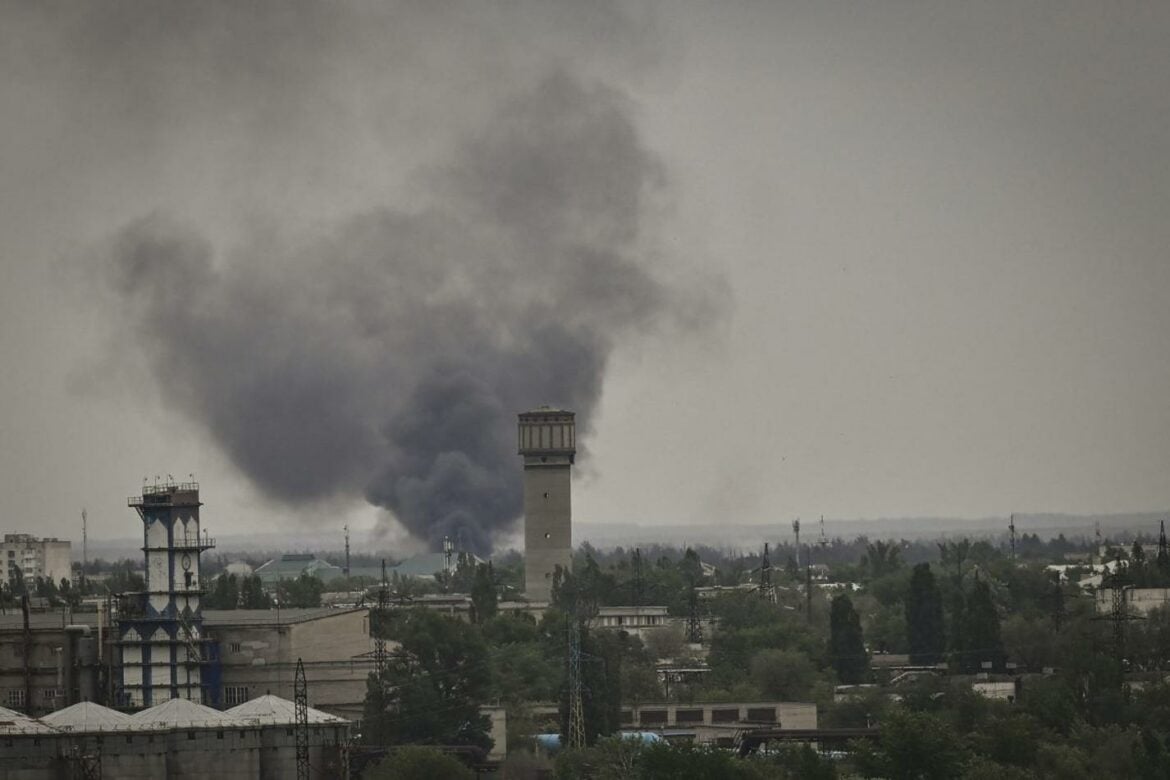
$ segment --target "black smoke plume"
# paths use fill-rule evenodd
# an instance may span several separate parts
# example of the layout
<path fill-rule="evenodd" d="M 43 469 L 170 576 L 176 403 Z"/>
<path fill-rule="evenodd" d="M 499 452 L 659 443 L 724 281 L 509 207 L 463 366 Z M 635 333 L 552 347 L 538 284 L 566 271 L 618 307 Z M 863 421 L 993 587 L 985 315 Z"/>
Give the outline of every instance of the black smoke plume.
<path fill-rule="evenodd" d="M 381 210 L 356 216 L 308 245 L 290 248 L 262 238 L 226 257 L 196 231 L 154 214 L 123 229 L 115 244 L 116 281 L 164 398 L 209 430 L 215 441 L 264 493 L 285 501 L 305 503 L 360 492 L 371 502 L 390 510 L 412 534 L 434 546 L 447 534 L 479 553 L 491 550 L 494 536 L 509 529 L 522 511 L 514 415 L 546 402 L 575 410 L 586 434 L 602 388 L 607 359 L 617 342 L 678 309 L 676 294 L 650 270 L 642 214 L 661 181 L 659 166 L 639 138 L 624 96 L 559 72 L 503 104 L 487 125 L 465 137 L 446 164 L 425 172 L 415 212 Z"/>

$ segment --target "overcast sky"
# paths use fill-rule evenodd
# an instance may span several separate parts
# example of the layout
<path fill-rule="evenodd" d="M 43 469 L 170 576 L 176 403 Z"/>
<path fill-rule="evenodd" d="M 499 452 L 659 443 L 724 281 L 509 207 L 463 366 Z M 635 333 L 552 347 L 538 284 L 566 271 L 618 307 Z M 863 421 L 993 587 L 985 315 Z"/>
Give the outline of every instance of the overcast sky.
<path fill-rule="evenodd" d="M 0 528 L 79 538 L 79 510 L 88 506 L 92 536 L 133 536 L 138 524 L 124 500 L 156 475 L 197 476 L 212 534 L 382 523 L 392 543 L 402 538 L 386 508 L 414 504 L 371 485 L 412 454 L 400 419 L 455 355 L 469 382 L 503 382 L 483 355 L 507 354 L 497 373 L 544 371 L 549 403 L 582 405 L 588 452 L 575 473 L 574 516 L 592 522 L 785 524 L 793 518 L 1132 511 L 1170 509 L 1170 4 L 1113 2 L 621 3 L 27 3 L 6 0 L 0 13 Z M 301 417 L 328 441 L 332 471 L 281 470 L 305 446 L 297 430 L 245 429 L 270 394 L 274 407 L 298 409 L 302 381 L 344 409 L 355 436 L 314 412 Z M 548 294 L 570 341 L 580 332 L 594 376 L 572 392 L 540 342 L 516 342 L 535 301 Z M 300 371 L 257 394 L 251 364 L 277 342 Z M 408 267 L 453 296 L 443 314 L 414 314 Z M 379 324 L 360 331 L 331 321 L 335 301 L 355 307 L 362 291 L 378 300 Z M 492 348 L 474 354 L 435 335 L 463 311 Z M 586 255 L 607 271 L 544 279 L 537 258 L 566 275 Z M 542 180 L 542 170 L 576 184 L 570 194 Z M 391 265 L 364 250 L 390 242 Z M 515 378 L 489 399 L 512 403 Z M 275 332 L 261 339 L 241 311 Z M 309 487 L 295 495 L 280 488 L 301 477 Z M 380 435 L 396 446 L 394 458 L 379 453 Z M 518 480 L 518 461 L 499 473 Z"/>

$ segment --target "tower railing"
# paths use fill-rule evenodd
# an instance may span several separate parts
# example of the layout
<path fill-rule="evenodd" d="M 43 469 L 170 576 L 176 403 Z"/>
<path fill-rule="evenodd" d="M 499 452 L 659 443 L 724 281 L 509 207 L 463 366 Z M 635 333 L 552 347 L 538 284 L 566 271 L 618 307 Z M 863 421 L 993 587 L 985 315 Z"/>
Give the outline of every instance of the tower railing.
<path fill-rule="evenodd" d="M 216 539 L 208 536 L 185 535 L 181 537 L 175 536 L 170 543 L 148 543 L 141 549 L 145 550 L 197 550 L 202 551 L 214 548 L 216 544 Z"/>

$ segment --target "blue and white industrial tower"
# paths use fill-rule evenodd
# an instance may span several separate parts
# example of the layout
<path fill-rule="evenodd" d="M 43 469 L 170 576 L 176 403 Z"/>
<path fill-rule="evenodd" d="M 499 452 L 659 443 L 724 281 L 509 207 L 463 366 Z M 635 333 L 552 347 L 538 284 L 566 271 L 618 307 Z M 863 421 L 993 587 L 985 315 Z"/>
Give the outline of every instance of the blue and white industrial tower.
<path fill-rule="evenodd" d="M 200 553 L 215 546 L 213 540 L 201 534 L 199 514 L 199 485 L 194 482 L 178 484 L 169 482 L 144 487 L 142 495 L 129 498 L 128 505 L 136 509 L 143 522 L 146 590 L 142 593 L 126 594 L 119 599 L 118 635 L 122 658 L 121 670 L 120 705 L 131 708 L 150 707 L 175 698 L 216 705 L 218 683 L 213 672 L 215 648 L 205 637 L 202 624 L 201 601 L 202 589 Z"/>

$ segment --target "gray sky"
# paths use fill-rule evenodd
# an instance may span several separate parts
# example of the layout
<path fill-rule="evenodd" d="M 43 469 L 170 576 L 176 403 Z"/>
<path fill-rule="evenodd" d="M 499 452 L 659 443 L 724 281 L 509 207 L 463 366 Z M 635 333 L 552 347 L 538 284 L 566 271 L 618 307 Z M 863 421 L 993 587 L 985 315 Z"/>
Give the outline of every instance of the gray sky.
<path fill-rule="evenodd" d="M 1170 6 L 1158 3 L 406 3 L 0 4 L 0 527 L 76 537 L 79 508 L 88 506 L 94 536 L 133 535 L 136 522 L 123 500 L 155 473 L 200 479 L 212 533 L 380 522 L 361 471 L 297 503 L 274 501 L 272 478 L 206 402 L 251 381 L 246 356 L 270 343 L 226 322 L 243 310 L 279 310 L 263 323 L 290 322 L 281 333 L 347 359 L 311 369 L 342 384 L 361 366 L 361 392 L 338 393 L 376 433 L 401 406 L 366 403 L 374 387 L 393 400 L 427 385 L 401 355 L 428 343 L 430 324 L 414 333 L 391 294 L 379 298 L 389 324 L 359 350 L 324 315 L 337 276 L 368 268 L 352 258 L 354 224 L 439 214 L 432 244 L 416 237 L 401 253 L 433 262 L 449 278 L 467 267 L 537 286 L 516 295 L 527 302 L 543 293 L 541 273 L 507 276 L 509 259 L 587 245 L 615 258 L 623 285 L 575 287 L 556 300 L 575 331 L 589 332 L 598 366 L 587 457 L 577 472 L 574 515 L 593 522 L 787 522 L 794 517 L 979 516 L 1020 511 L 1110 512 L 1170 507 L 1170 148 Z M 204 249 L 213 284 L 198 299 L 143 307 L 142 290 L 110 283 L 110 262 L 143 219 L 166 223 Z M 582 187 L 566 196 L 476 161 L 499 161 L 513 140 L 538 148 L 574 150 L 549 164 Z M 181 311 L 207 311 L 213 346 L 239 345 L 234 363 L 201 355 L 214 377 L 178 370 L 190 342 L 170 329 Z M 509 340 L 523 319 L 498 290 L 466 299 Z M 604 197 L 613 187 L 629 187 L 632 229 Z M 399 267 L 362 285 L 400 285 Z M 643 274 L 654 281 L 645 298 L 627 293 Z"/>

